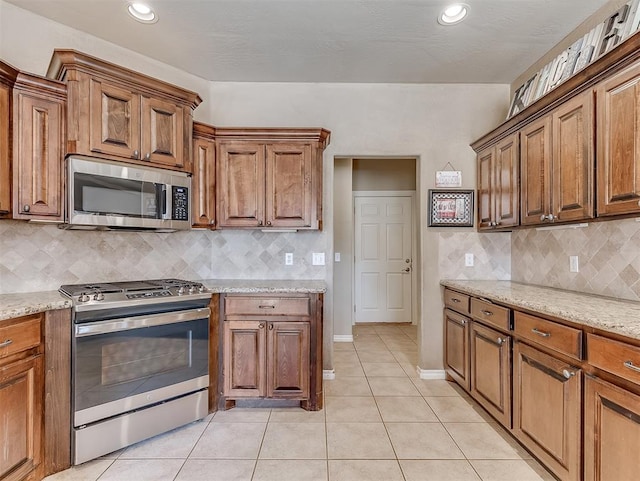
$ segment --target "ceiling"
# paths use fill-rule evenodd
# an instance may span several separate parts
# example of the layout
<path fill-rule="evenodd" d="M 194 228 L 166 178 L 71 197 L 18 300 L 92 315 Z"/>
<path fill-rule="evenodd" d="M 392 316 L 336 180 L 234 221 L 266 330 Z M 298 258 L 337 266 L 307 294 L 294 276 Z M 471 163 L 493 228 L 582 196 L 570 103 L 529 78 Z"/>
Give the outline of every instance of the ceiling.
<path fill-rule="evenodd" d="M 283 82 L 430 83 L 510 83 L 588 17 L 605 4 L 608 0 L 464 0 L 470 11 L 468 18 L 459 25 L 444 27 L 437 23 L 437 15 L 449 2 L 445 0 L 147 0 L 157 13 L 160 21 L 150 25 L 137 23 L 127 14 L 127 0 L 5 0 L 10 3 L 209 80 L 218 81 Z"/>

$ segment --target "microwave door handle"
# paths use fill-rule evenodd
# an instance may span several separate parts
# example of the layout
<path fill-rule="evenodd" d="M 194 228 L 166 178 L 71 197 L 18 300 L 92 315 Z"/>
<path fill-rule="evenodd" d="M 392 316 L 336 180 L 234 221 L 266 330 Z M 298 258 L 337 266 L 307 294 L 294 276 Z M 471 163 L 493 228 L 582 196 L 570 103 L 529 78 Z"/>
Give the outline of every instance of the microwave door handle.
<path fill-rule="evenodd" d="M 168 184 L 164 184 L 162 187 L 162 209 L 163 209 L 161 218 L 164 220 L 171 220 L 172 202 L 172 196 L 170 195 L 172 191 L 172 185 Z"/>

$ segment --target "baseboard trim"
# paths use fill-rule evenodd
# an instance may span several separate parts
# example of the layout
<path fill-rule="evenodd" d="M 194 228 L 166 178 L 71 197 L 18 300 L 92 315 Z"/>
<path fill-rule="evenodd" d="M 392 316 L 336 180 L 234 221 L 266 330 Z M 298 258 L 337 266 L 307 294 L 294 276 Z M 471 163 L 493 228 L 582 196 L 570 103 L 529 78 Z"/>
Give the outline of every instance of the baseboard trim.
<path fill-rule="evenodd" d="M 446 372 L 443 370 L 428 370 L 417 367 L 416 369 L 420 379 L 429 380 L 435 380 L 446 379 Z"/>
<path fill-rule="evenodd" d="M 335 370 L 331 369 L 332 370 L 323 370 L 323 380 L 335 380 Z"/>
<path fill-rule="evenodd" d="M 334 335 L 333 340 L 335 342 L 353 342 L 353 335 Z"/>

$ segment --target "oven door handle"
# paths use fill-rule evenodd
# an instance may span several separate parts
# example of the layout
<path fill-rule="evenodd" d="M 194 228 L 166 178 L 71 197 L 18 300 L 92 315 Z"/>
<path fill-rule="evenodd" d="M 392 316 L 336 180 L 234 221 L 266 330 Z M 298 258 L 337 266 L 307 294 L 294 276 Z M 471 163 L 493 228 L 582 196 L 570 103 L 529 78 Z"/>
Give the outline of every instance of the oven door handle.
<path fill-rule="evenodd" d="M 209 318 L 210 312 L 210 308 L 199 308 L 182 311 L 122 318 L 96 322 L 79 324 L 75 325 L 75 338 L 98 335 L 143 328 L 177 323 Z"/>

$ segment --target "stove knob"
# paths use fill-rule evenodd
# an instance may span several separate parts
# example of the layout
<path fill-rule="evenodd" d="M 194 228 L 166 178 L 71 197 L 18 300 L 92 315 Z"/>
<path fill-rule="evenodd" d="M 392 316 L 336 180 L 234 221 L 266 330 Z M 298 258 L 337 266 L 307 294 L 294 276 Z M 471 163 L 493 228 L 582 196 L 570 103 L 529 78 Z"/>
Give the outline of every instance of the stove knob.
<path fill-rule="evenodd" d="M 178 295 L 180 295 L 184 294 L 184 287 L 182 286 L 180 286 L 177 291 Z"/>
<path fill-rule="evenodd" d="M 82 294 L 80 294 L 78 298 L 78 302 L 87 302 L 90 300 L 90 296 L 88 294 L 84 293 Z"/>
<path fill-rule="evenodd" d="M 100 301 L 104 300 L 104 294 L 102 293 L 96 293 L 93 297 L 94 300 L 96 301 Z"/>
<path fill-rule="evenodd" d="M 193 294 L 195 292 L 196 288 L 196 286 L 194 285 L 190 285 L 192 286 L 189 286 L 188 290 L 189 294 Z"/>
<path fill-rule="evenodd" d="M 205 289 L 204 285 L 200 284 L 198 288 L 198 292 L 203 293 Z"/>

